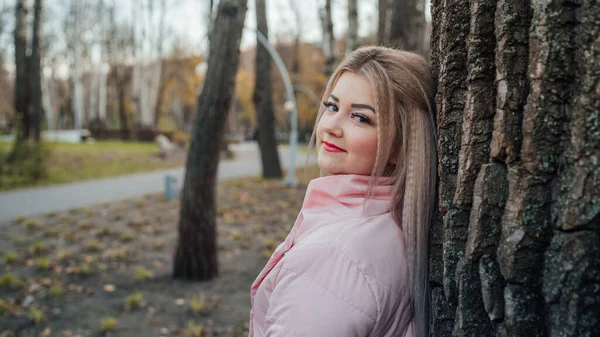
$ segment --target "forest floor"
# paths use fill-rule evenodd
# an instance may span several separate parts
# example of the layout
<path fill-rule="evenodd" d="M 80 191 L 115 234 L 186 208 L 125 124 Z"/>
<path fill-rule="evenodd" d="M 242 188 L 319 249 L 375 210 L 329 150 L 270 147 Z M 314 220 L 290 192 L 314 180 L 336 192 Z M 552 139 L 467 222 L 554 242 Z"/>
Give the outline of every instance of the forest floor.
<path fill-rule="evenodd" d="M 267 181 L 260 178 L 246 178 L 222 182 L 217 185 L 218 206 L 217 233 L 220 274 L 218 278 L 205 282 L 193 282 L 171 279 L 172 262 L 176 244 L 179 200 L 165 201 L 161 195 L 148 195 L 141 198 L 48 214 L 34 218 L 20 218 L 2 225 L 4 229 L 0 236 L 0 252 L 3 256 L 0 266 L 0 336 L 60 336 L 64 337 L 87 336 L 246 336 L 248 332 L 250 286 L 274 249 L 286 236 L 300 209 L 308 181 L 318 175 L 318 168 L 298 172 L 302 182 L 298 188 L 285 187 L 281 180 Z"/>

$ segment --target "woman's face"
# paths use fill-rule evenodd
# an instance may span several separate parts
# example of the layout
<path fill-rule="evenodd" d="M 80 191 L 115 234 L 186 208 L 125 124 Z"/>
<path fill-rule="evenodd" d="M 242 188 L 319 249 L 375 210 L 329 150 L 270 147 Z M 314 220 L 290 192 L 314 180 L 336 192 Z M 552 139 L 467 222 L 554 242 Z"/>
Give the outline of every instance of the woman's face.
<path fill-rule="evenodd" d="M 325 172 L 332 175 L 347 174 L 370 175 L 374 167 L 377 153 L 377 122 L 374 99 L 370 83 L 363 75 L 349 72 L 344 72 L 339 79 L 331 93 L 324 103 L 326 107 L 317 126 L 317 135 L 318 165 Z"/>

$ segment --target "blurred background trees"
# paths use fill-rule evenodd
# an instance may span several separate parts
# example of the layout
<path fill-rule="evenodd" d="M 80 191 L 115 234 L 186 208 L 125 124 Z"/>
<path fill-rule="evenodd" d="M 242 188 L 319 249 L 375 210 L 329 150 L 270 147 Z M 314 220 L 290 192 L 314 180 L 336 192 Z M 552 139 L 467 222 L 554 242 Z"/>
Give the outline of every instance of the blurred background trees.
<path fill-rule="evenodd" d="M 6 135 L 13 132 L 19 119 L 25 135 L 39 124 L 40 131 L 88 128 L 96 139 L 133 139 L 152 140 L 154 133 L 163 132 L 169 137 L 176 132 L 190 132 L 194 114 L 195 99 L 201 90 L 205 74 L 209 31 L 215 16 L 212 12 L 218 1 L 180 3 L 170 0 L 117 1 L 113 0 L 65 0 L 40 2 L 41 13 L 37 35 L 32 34 L 35 21 L 34 0 L 4 0 L 0 6 L 0 127 Z M 302 87 L 304 92 L 296 92 L 301 141 L 305 140 L 312 131 L 316 109 L 314 100 L 306 92 L 320 96 L 328 75 L 341 55 L 364 44 L 380 43 L 424 51 L 412 41 L 404 41 L 394 36 L 399 20 L 393 21 L 398 4 L 407 1 L 328 0 L 288 1 L 266 1 L 267 20 L 271 25 L 268 36 L 290 70 L 294 84 Z M 236 80 L 236 91 L 227 128 L 227 139 L 251 138 L 258 125 L 256 109 L 252 101 L 256 68 L 256 42 L 251 31 L 245 31 L 242 39 L 240 65 Z M 272 72 L 274 130 L 277 141 L 286 143 L 289 130 L 289 113 L 283 107 L 285 96 L 279 72 Z M 31 44 L 39 40 L 40 74 L 39 94 L 32 94 L 35 87 L 24 89 L 26 70 L 23 65 L 31 66 Z M 250 0 L 246 27 L 256 27 L 255 4 Z M 414 13 L 420 10 L 421 22 L 425 23 L 425 2 L 421 1 Z M 38 121 L 29 126 L 29 119 L 39 115 Z M 40 108 L 34 109 L 38 95 Z M 378 12 L 378 7 L 383 5 L 385 10 Z M 20 115 L 16 111 L 28 111 Z"/>

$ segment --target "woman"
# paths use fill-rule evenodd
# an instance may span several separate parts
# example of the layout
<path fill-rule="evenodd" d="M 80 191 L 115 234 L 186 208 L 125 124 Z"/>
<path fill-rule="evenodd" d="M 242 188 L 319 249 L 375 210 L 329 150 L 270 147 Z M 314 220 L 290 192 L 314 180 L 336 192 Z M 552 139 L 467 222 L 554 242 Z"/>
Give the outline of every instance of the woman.
<path fill-rule="evenodd" d="M 309 184 L 302 208 L 294 226 L 285 241 L 277 248 L 251 288 L 250 336 L 344 336 L 428 336 L 430 298 L 428 284 L 428 233 L 436 182 L 436 157 L 430 70 L 425 60 L 416 54 L 382 47 L 363 47 L 348 55 L 335 70 L 326 88 L 313 135 L 318 153 L 318 164 L 325 176 L 312 180 Z"/>

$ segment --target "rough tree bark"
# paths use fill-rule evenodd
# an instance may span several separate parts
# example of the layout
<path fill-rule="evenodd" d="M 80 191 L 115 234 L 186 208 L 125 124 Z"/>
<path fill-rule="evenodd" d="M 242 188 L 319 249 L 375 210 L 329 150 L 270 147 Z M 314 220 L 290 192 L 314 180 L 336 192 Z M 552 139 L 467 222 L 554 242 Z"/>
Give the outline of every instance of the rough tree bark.
<path fill-rule="evenodd" d="M 16 75 L 15 82 L 15 99 L 14 97 L 15 110 L 20 121 L 21 130 L 17 134 L 17 142 L 23 139 L 29 138 L 30 124 L 29 112 L 28 81 L 28 59 L 26 51 L 27 45 L 27 25 L 26 21 L 27 9 L 25 0 L 18 0 L 15 7 L 15 27 L 14 34 Z"/>
<path fill-rule="evenodd" d="M 272 98 L 272 91 L 271 58 L 267 50 L 257 39 L 256 64 L 256 69 L 255 84 L 253 96 L 253 100 L 258 119 L 258 140 L 261 157 L 263 178 L 281 178 L 282 174 L 274 129 L 275 125 L 275 121 Z M 266 16 L 266 9 L 265 0 L 256 0 L 255 7 L 256 5 L 257 30 L 264 35 L 268 40 L 268 28 Z"/>
<path fill-rule="evenodd" d="M 247 9 L 247 0 L 220 0 L 211 39 L 219 42 L 210 45 L 207 71 L 205 83 L 197 103 L 196 119 L 186 165 L 186 170 L 181 197 L 178 244 L 174 261 L 173 277 L 194 280 L 208 280 L 218 275 L 218 269 L 216 245 L 216 220 L 215 187 L 217 169 L 221 144 L 224 140 L 224 129 L 235 85 L 235 77 L 239 61 L 239 49 L 244 21 Z"/>
<path fill-rule="evenodd" d="M 346 54 L 348 54 L 355 50 L 360 46 L 358 36 L 358 28 L 359 24 L 358 17 L 358 5 L 357 0 L 348 0 L 347 4 L 348 6 L 348 34 L 346 44 Z"/>
<path fill-rule="evenodd" d="M 440 177 L 439 190 L 439 210 L 433 221 L 430 259 L 433 312 L 431 336 L 600 336 L 600 186 L 600 89 L 599 51 L 600 9 L 595 0 L 570 1 L 474 0 L 469 1 L 433 0 L 432 5 L 432 70 L 438 81 L 436 99 Z"/>
<path fill-rule="evenodd" d="M 325 0 L 325 6 L 321 9 L 320 14 L 321 21 L 323 34 L 323 51 L 325 58 L 325 74 L 328 78 L 330 76 L 334 69 L 336 61 L 335 40 L 333 32 L 333 27 L 331 7 L 331 0 Z"/>
<path fill-rule="evenodd" d="M 424 45 L 426 29 L 425 8 L 425 0 L 393 0 L 388 5 L 387 9 L 392 13 L 385 16 L 390 20 L 388 36 L 385 36 L 385 45 L 410 51 L 414 51 L 422 54 L 426 54 L 428 49 Z"/>

